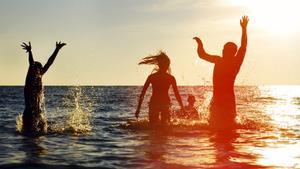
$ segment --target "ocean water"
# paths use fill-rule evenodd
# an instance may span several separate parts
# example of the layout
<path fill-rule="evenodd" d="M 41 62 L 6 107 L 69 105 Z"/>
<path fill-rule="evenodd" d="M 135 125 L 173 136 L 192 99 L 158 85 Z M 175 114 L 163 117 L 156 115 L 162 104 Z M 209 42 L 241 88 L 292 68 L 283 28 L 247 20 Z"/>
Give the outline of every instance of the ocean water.
<path fill-rule="evenodd" d="M 140 121 L 135 121 L 134 114 L 141 87 L 93 86 L 88 87 L 74 86 L 62 86 L 45 87 L 45 103 L 44 110 L 53 133 L 34 138 L 26 137 L 19 134 L 20 120 L 20 113 L 24 110 L 23 87 L 0 87 L 0 168 L 113 168 L 300 168 L 300 86 L 240 86 L 235 88 L 238 114 L 237 120 L 241 126 L 232 132 L 214 132 L 207 129 L 208 108 L 212 94 L 212 86 L 180 87 L 180 92 L 186 105 L 187 94 L 194 94 L 197 100 L 196 104 L 201 117 L 200 121 L 175 120 L 170 128 L 158 130 L 149 130 L 146 125 L 147 109 L 150 93 L 148 92 L 143 104 Z M 172 110 L 177 110 L 178 106 L 172 92 L 170 92 L 173 100 Z"/>

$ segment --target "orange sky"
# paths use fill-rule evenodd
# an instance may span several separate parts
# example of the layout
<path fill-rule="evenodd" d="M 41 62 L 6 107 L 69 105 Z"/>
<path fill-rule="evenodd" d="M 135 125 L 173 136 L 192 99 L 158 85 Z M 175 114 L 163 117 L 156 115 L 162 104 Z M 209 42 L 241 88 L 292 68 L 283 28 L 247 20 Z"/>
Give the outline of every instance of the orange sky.
<path fill-rule="evenodd" d="M 61 0 L 45 1 L 31 0 L 26 1 L 6 0 L 0 2 L 0 46 L 0 85 L 23 85 L 28 67 L 27 53 L 26 55 L 20 46 L 21 41 L 32 41 L 34 58 L 44 64 L 54 49 L 56 40 L 60 40 L 69 44 L 62 49 L 51 68 L 43 78 L 45 85 L 141 85 L 154 67 L 148 66 L 137 66 L 138 61 L 143 57 L 162 49 L 170 56 L 173 75 L 177 78 L 178 83 L 182 85 L 211 85 L 213 65 L 197 58 L 196 45 L 192 39 L 195 35 L 201 37 L 207 51 L 213 54 L 221 54 L 223 45 L 228 41 L 235 41 L 239 46 L 241 33 L 239 22 L 240 17 L 246 13 L 250 19 L 248 31 L 249 40 L 247 54 L 236 84 L 243 85 L 300 84 L 300 76 L 299 72 L 300 54 L 300 25 L 298 21 L 300 13 L 296 8 L 300 6 L 300 1 L 292 0 L 164 0 L 142 1 L 138 0 L 108 1 L 88 0 L 84 1 L 78 0 Z"/>

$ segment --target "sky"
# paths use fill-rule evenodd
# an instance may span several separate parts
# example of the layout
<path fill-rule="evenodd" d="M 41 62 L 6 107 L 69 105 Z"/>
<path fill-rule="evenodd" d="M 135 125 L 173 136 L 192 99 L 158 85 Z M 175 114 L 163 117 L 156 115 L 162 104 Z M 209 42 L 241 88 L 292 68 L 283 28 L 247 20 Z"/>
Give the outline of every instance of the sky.
<path fill-rule="evenodd" d="M 28 56 L 20 46 L 21 42 L 31 42 L 34 59 L 44 64 L 55 48 L 56 40 L 68 43 L 59 53 L 54 63 L 43 77 L 43 84 L 48 85 L 142 85 L 154 67 L 136 64 L 144 57 L 156 53 L 160 50 L 165 51 L 171 60 L 171 69 L 179 85 L 212 85 L 212 78 L 213 64 L 204 61 L 199 59 L 196 50 L 196 44 L 192 38 L 197 35 L 201 38 L 208 53 L 220 55 L 224 44 L 230 40 L 240 45 L 241 31 L 239 20 L 245 13 L 250 19 L 248 29 L 248 47 L 245 59 L 236 81 L 236 85 L 300 85 L 300 34 L 299 11 L 300 1 L 296 0 L 50 0 L 0 0 L 0 85 L 24 85 L 28 67 Z"/>

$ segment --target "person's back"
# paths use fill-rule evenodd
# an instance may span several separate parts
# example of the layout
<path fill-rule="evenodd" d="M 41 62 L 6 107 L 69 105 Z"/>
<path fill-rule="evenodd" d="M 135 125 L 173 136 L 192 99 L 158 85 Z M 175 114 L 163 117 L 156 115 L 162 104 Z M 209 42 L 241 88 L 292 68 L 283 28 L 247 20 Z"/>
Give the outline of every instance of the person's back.
<path fill-rule="evenodd" d="M 219 61 L 215 63 L 213 74 L 213 96 L 214 102 L 218 102 L 218 104 L 225 105 L 231 104 L 235 104 L 234 87 L 235 80 L 237 75 L 239 71 L 240 63 L 236 62 L 236 56 L 234 59 L 230 60 L 226 60 L 223 58 Z"/>
<path fill-rule="evenodd" d="M 239 57 L 235 56 L 231 59 L 222 58 L 217 62 L 215 64 L 213 74 L 213 96 L 210 107 L 211 112 L 210 117 L 210 124 L 214 126 L 230 126 L 235 124 L 236 110 L 236 104 L 234 90 L 234 85 L 237 74 L 238 74 L 241 63 L 237 61 Z"/>
<path fill-rule="evenodd" d="M 38 62 L 34 62 L 34 64 L 29 66 L 28 72 L 27 73 L 25 85 L 24 89 L 25 99 L 25 103 L 26 107 L 30 107 L 34 106 L 30 103 L 32 103 L 32 99 L 33 99 L 37 98 L 35 96 L 40 94 L 41 93 L 43 89 L 42 80 L 42 75 L 41 73 L 42 69 L 42 65 Z"/>
<path fill-rule="evenodd" d="M 169 89 L 172 83 L 172 82 L 175 78 L 171 75 L 165 72 L 157 72 L 153 74 L 152 74 L 149 76 L 150 82 L 152 86 L 152 95 L 150 101 L 151 102 L 156 103 L 169 104 L 170 102 L 169 93 Z"/>
<path fill-rule="evenodd" d="M 32 133 L 38 130 L 38 132 L 45 132 L 47 126 L 44 124 L 46 124 L 45 120 L 41 117 L 42 109 L 41 110 L 42 99 L 43 95 L 42 76 L 41 72 L 42 68 L 41 64 L 38 62 L 34 62 L 34 64 L 30 65 L 28 71 L 25 84 L 24 91 L 25 109 L 23 115 L 23 131 L 27 133 Z"/>
<path fill-rule="evenodd" d="M 227 92 L 232 92 L 235 80 L 237 73 L 234 63 L 223 60 L 215 64 L 213 72 L 213 85 L 214 91 Z"/>

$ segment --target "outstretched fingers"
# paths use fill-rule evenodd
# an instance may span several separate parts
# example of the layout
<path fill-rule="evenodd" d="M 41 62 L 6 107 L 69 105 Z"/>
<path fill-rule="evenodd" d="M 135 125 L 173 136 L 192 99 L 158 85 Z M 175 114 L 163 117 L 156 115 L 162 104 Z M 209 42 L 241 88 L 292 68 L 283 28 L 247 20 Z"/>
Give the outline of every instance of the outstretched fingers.
<path fill-rule="evenodd" d="M 248 23 L 249 19 L 248 16 L 244 15 L 246 16 L 243 16 L 242 20 L 243 18 L 243 22 Z"/>
<path fill-rule="evenodd" d="M 240 19 L 240 24 L 243 28 L 247 27 L 247 25 L 249 21 L 249 19 L 247 15 L 245 15 L 241 18 L 243 19 Z"/>
<path fill-rule="evenodd" d="M 61 41 L 57 42 L 56 43 L 56 47 L 59 49 L 66 45 L 66 43 L 62 43 Z"/>
<path fill-rule="evenodd" d="M 28 46 L 24 41 L 21 45 L 21 46 L 25 51 L 26 49 L 26 53 L 27 52 L 31 50 L 31 44 L 29 41 Z"/>
<path fill-rule="evenodd" d="M 27 47 L 27 45 L 24 41 L 21 45 L 23 48 Z"/>

